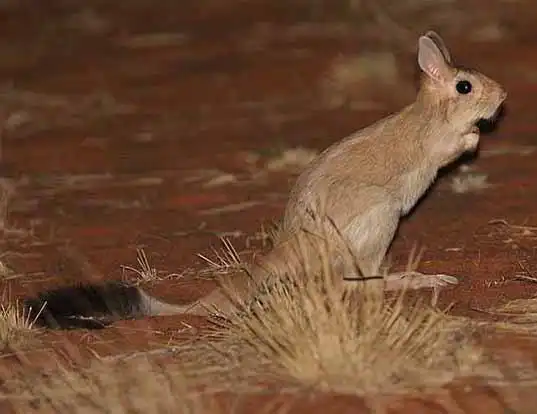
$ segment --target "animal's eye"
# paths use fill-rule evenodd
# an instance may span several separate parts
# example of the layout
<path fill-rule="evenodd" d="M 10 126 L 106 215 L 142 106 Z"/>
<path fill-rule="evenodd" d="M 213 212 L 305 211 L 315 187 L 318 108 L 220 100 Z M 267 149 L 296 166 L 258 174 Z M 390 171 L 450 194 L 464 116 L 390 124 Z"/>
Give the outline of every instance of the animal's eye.
<path fill-rule="evenodd" d="M 469 81 L 465 80 L 460 80 L 456 85 L 456 89 L 458 93 L 462 94 L 466 94 L 470 93 L 472 89 L 472 85 Z"/>

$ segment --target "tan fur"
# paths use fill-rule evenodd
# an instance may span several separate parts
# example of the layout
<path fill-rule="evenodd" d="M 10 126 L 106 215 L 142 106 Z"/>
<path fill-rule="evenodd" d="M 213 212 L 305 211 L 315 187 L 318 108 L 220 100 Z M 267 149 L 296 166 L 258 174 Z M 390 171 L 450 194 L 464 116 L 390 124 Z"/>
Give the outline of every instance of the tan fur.
<path fill-rule="evenodd" d="M 314 218 L 311 209 L 321 202 L 323 211 L 336 227 L 327 233 L 334 252 L 348 244 L 358 262 L 362 275 L 377 275 L 397 228 L 401 216 L 406 215 L 433 182 L 439 169 L 453 161 L 467 151 L 474 151 L 478 144 L 479 132 L 475 125 L 480 118 L 492 118 L 506 97 L 506 93 L 498 83 L 477 72 L 458 69 L 450 65 L 451 57 L 441 38 L 435 32 L 429 32 L 419 39 L 418 61 L 423 72 L 420 89 L 414 103 L 329 147 L 312 162 L 297 180 L 290 194 L 283 221 L 281 241 L 251 269 L 250 275 L 236 275 L 222 282 L 226 287 L 219 288 L 189 308 L 180 308 L 187 313 L 204 315 L 215 306 L 225 315 L 234 308 L 228 294 L 233 291 L 240 297 L 249 297 L 273 269 L 300 268 L 296 254 L 290 254 L 298 248 L 299 233 L 320 234 L 319 221 Z M 413 288 L 441 286 L 457 282 L 453 277 L 444 275 L 422 275 L 415 272 L 407 276 L 414 279 Z M 400 274 L 386 278 L 386 288 L 401 288 L 403 278 Z M 473 87 L 471 93 L 461 94 L 455 89 L 459 80 L 469 80 Z M 315 252 L 302 243 L 300 247 L 311 266 L 315 266 Z M 348 277 L 359 277 L 354 266 L 342 263 L 342 273 Z"/>

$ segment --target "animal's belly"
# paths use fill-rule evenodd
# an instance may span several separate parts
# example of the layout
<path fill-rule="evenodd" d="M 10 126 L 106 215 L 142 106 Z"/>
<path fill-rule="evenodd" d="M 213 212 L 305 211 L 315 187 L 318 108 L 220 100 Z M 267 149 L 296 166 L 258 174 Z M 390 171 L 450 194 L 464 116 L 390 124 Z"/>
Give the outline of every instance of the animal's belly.
<path fill-rule="evenodd" d="M 401 215 L 407 214 L 428 189 L 436 177 L 436 170 L 432 171 L 429 169 L 417 169 L 402 176 L 400 184 L 398 187 L 399 200 L 401 201 Z"/>

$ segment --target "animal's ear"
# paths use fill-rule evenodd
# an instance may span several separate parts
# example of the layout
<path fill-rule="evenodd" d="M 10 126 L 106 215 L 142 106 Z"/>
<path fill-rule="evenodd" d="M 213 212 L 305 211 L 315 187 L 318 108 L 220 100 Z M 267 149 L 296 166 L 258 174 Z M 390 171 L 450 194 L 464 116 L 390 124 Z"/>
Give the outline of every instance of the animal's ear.
<path fill-rule="evenodd" d="M 443 53 L 432 38 L 426 35 L 419 37 L 418 59 L 418 63 L 422 71 L 432 79 L 439 82 L 445 82 L 450 80 L 453 76 L 452 68 L 446 60 Z"/>
<path fill-rule="evenodd" d="M 424 35 L 427 37 L 434 41 L 434 42 L 438 48 L 442 53 L 445 60 L 449 65 L 453 64 L 450 52 L 445 43 L 439 34 L 434 31 L 430 30 Z"/>

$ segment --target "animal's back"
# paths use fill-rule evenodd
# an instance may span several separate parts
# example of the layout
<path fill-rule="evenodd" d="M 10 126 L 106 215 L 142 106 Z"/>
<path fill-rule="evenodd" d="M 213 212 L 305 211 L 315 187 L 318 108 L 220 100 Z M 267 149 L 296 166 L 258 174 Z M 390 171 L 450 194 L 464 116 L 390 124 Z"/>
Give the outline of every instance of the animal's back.
<path fill-rule="evenodd" d="M 301 227 L 313 226 L 310 209 L 314 206 L 319 206 L 319 212 L 330 217 L 342 229 L 357 216 L 365 213 L 379 203 L 392 203 L 396 209 L 399 201 L 396 194 L 398 186 L 397 182 L 407 166 L 411 164 L 409 157 L 418 157 L 409 150 L 413 147 L 401 148 L 402 156 L 394 160 L 393 153 L 401 145 L 397 125 L 406 114 L 407 108 L 399 113 L 391 115 L 370 126 L 365 128 L 330 146 L 301 173 L 291 191 L 284 216 L 283 227 L 286 231 L 294 231 Z"/>

